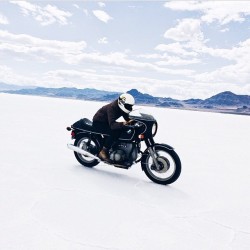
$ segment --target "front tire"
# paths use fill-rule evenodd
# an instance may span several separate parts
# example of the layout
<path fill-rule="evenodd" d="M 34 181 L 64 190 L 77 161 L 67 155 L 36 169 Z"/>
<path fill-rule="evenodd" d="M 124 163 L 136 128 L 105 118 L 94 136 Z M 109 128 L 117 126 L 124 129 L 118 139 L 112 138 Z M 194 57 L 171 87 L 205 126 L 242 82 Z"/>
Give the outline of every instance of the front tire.
<path fill-rule="evenodd" d="M 154 148 L 155 154 L 158 164 L 160 167 L 160 169 L 157 169 L 154 164 L 153 160 L 149 152 L 147 150 L 143 156 L 141 162 L 142 168 L 149 179 L 158 184 L 165 185 L 171 184 L 172 183 L 176 181 L 179 177 L 181 173 L 181 162 L 178 155 L 177 154 L 173 149 L 170 149 L 165 146 L 161 145 L 156 145 Z"/>
<path fill-rule="evenodd" d="M 98 145 L 99 145 L 97 141 L 92 139 L 89 145 L 88 144 L 89 137 L 87 136 L 82 136 L 84 137 L 77 138 L 74 143 L 74 146 L 78 147 L 89 152 L 90 153 L 94 155 L 97 155 L 99 151 L 98 150 Z M 90 157 L 85 156 L 79 153 L 74 151 L 74 154 L 78 162 L 84 166 L 87 167 L 91 168 L 99 164 L 99 161 Z"/>

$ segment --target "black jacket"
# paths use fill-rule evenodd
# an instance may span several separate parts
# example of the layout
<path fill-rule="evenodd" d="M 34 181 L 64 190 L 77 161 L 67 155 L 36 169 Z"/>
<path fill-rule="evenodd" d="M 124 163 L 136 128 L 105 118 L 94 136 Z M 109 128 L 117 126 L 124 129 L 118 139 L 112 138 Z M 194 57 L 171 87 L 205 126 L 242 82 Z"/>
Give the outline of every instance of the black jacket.
<path fill-rule="evenodd" d="M 118 100 L 116 100 L 111 103 L 104 106 L 97 111 L 93 118 L 93 122 L 99 122 L 104 123 L 109 126 L 112 130 L 122 129 L 126 126 L 122 123 L 124 122 L 116 122 L 116 120 L 122 116 L 126 121 L 130 120 L 129 117 L 129 115 L 121 110 L 118 105 Z"/>

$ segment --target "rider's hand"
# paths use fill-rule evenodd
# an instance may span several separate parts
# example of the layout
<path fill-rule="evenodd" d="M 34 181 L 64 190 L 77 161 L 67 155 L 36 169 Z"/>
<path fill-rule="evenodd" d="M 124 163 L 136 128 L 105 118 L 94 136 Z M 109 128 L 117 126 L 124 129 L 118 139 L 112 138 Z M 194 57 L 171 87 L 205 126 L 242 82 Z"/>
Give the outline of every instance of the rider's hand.
<path fill-rule="evenodd" d="M 133 121 L 134 120 L 130 120 L 123 123 L 125 125 L 130 125 Z"/>

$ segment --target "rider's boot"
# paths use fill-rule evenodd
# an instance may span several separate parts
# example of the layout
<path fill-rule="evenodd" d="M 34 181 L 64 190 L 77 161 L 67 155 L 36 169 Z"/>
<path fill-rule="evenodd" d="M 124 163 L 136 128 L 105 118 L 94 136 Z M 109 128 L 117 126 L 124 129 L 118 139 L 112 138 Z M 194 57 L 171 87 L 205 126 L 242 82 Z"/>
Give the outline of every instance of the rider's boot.
<path fill-rule="evenodd" d="M 101 151 L 99 152 L 98 157 L 103 161 L 109 162 L 108 152 L 107 148 L 103 147 Z"/>

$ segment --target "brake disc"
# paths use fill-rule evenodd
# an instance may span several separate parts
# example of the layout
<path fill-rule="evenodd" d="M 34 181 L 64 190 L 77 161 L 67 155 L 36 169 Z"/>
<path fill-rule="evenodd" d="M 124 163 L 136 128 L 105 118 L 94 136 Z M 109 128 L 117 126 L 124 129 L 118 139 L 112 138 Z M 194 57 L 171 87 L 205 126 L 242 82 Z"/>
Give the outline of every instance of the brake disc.
<path fill-rule="evenodd" d="M 170 167 L 170 163 L 168 159 L 164 157 L 161 156 L 157 158 L 157 161 L 160 167 L 160 169 L 157 169 L 155 165 L 153 163 L 151 166 L 151 170 L 153 170 L 157 172 L 158 173 L 163 173 L 167 172 Z"/>

